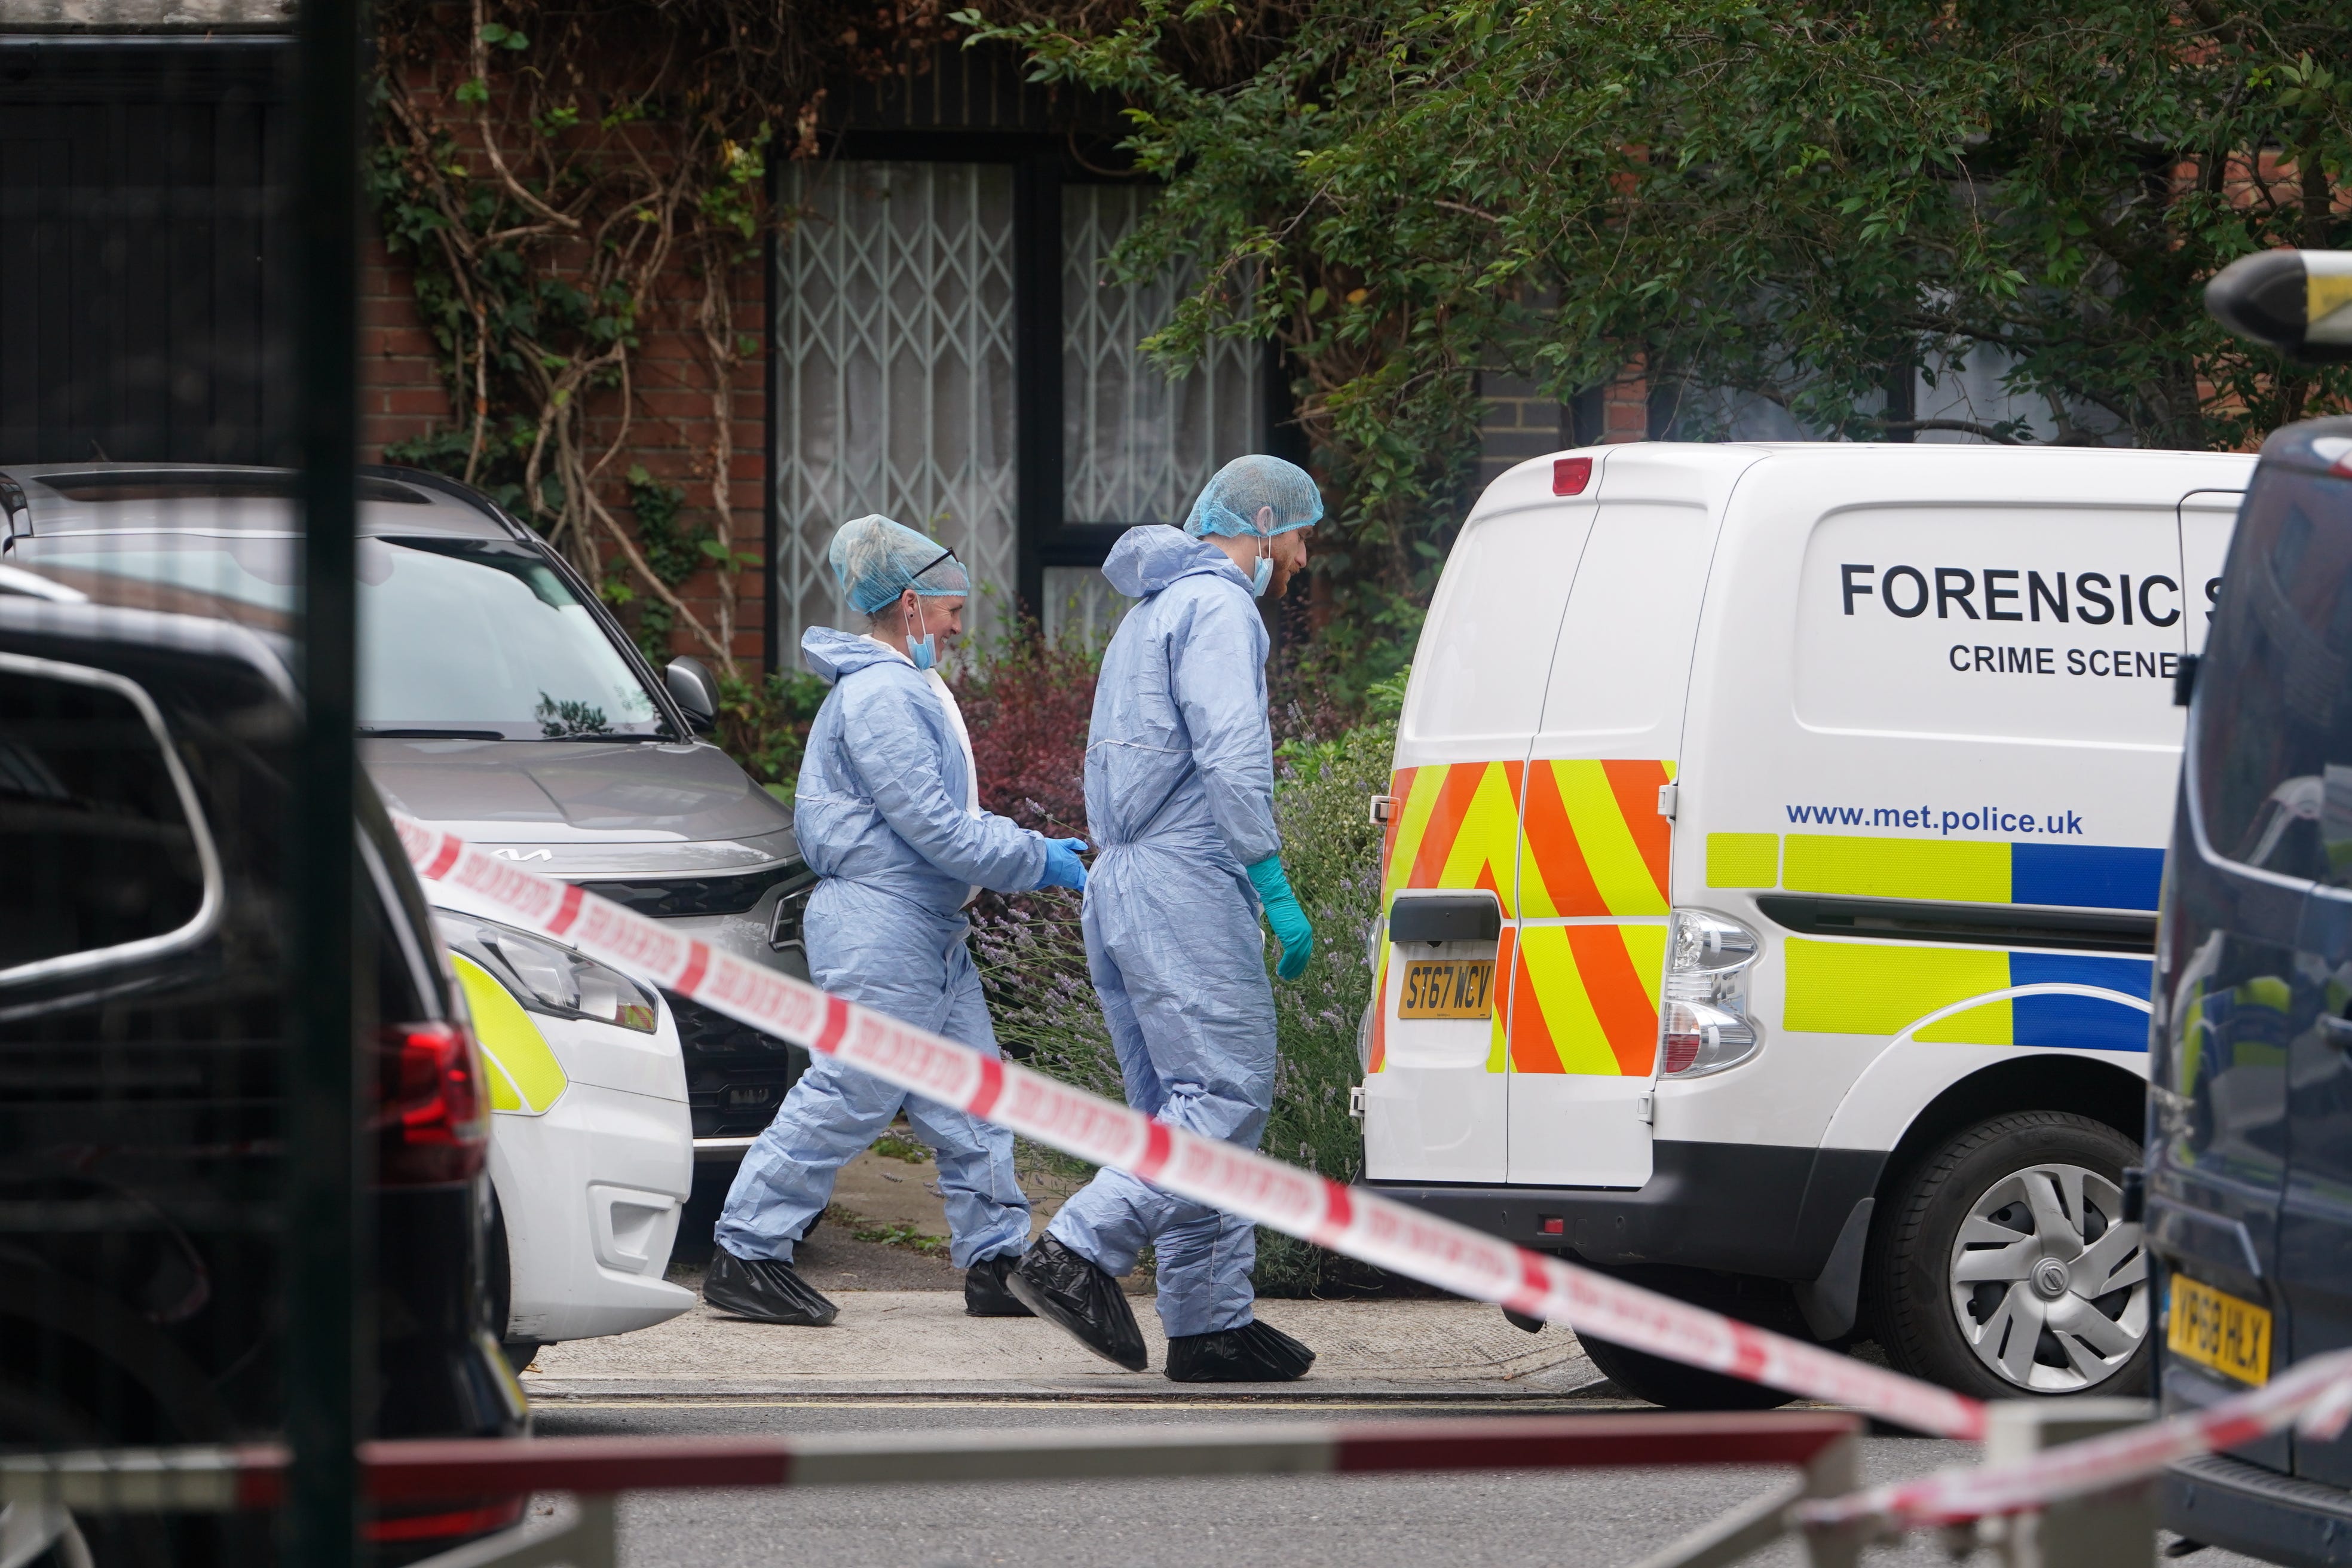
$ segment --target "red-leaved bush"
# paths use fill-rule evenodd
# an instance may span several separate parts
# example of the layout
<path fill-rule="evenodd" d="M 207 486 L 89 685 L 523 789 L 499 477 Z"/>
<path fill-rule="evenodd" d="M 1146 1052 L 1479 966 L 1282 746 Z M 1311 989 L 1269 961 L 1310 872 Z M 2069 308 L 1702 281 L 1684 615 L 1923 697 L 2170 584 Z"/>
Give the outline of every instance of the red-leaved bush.
<path fill-rule="evenodd" d="M 984 648 L 953 679 L 953 689 L 971 734 L 982 806 L 1051 837 L 1085 836 L 1084 765 L 1098 657 L 1077 638 L 1049 644 L 1031 626 Z"/>

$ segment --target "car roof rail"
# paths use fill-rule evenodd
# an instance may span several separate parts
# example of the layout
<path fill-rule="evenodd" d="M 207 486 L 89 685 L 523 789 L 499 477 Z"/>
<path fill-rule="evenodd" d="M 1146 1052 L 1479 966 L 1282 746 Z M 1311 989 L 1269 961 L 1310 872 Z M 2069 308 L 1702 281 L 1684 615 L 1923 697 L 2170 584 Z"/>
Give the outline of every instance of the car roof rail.
<path fill-rule="evenodd" d="M 539 537 L 534 532 L 476 488 L 436 471 L 406 465 L 388 464 L 360 464 L 356 469 L 361 476 L 394 479 L 428 490 L 455 500 L 485 516 L 520 538 Z"/>

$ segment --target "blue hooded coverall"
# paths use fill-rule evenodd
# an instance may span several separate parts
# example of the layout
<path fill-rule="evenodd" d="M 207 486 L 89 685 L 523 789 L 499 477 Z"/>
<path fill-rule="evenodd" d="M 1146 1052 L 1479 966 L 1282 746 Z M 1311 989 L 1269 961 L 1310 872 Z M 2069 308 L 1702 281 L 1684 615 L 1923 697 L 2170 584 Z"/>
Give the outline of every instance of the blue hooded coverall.
<path fill-rule="evenodd" d="M 803 634 L 803 661 L 833 687 L 812 726 L 797 787 L 794 825 L 801 851 L 822 880 L 811 898 L 803 926 L 813 981 L 824 989 L 996 1057 L 1001 1055 L 966 942 L 965 905 L 975 885 L 1005 892 L 1036 888 L 1046 866 L 1046 840 L 1002 816 L 970 814 L 967 760 L 929 679 L 898 652 L 868 637 L 818 626 Z M 794 1244 L 828 1202 L 837 1169 L 874 1142 L 903 1106 L 917 1134 L 934 1150 L 956 1268 L 1025 1248 L 1030 1205 L 1014 1180 L 1012 1133 L 818 1056 L 742 1162 L 714 1233 L 719 1244 L 740 1258 L 791 1261 Z"/>
<path fill-rule="evenodd" d="M 1115 544 L 1102 571 L 1119 593 L 1139 597 L 1106 649 L 1092 714 L 1085 778 L 1089 830 L 1099 847 L 1084 899 L 1083 925 L 1089 963 L 1133 1107 L 1198 1135 L 1255 1148 L 1271 1109 L 1276 1058 L 1275 1015 L 1255 892 L 1243 868 L 1278 852 L 1265 665 L 1270 644 L 1247 579 L 1221 549 L 1169 526 L 1133 527 Z M 1255 1234 L 1251 1222 L 1172 1195 L 1122 1171 L 1105 1169 L 1066 1203 L 1048 1228 L 1054 1238 L 1116 1277 L 1129 1273 L 1147 1241 L 1157 1247 L 1159 1314 L 1171 1338 L 1243 1328 L 1253 1321 Z"/>

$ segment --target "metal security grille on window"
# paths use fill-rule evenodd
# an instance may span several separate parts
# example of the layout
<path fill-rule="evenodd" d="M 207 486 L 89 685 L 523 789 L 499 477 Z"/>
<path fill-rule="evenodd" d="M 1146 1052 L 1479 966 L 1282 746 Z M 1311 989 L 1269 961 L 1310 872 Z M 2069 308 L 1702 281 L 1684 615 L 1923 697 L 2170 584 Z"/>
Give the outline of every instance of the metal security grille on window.
<path fill-rule="evenodd" d="M 1073 184 L 1062 192 L 1066 485 L 1064 520 L 1075 523 L 1181 522 L 1200 489 L 1223 462 L 1254 448 L 1264 421 L 1260 352 L 1255 343 L 1220 339 L 1204 363 L 1173 381 L 1139 345 L 1171 321 L 1177 303 L 1195 285 L 1191 268 L 1135 285 L 1110 280 L 1109 256 L 1157 198 L 1147 188 Z"/>
<path fill-rule="evenodd" d="M 954 547 L 978 587 L 968 629 L 983 632 L 1014 584 L 1015 544 L 1013 173 L 1007 166 L 844 160 L 818 169 L 787 168 L 782 199 L 799 216 L 779 251 L 777 349 L 780 357 L 777 606 L 782 648 L 793 649 L 806 626 L 849 624 L 824 555 L 833 531 L 845 520 L 878 510 Z"/>
<path fill-rule="evenodd" d="M 1264 387 L 1256 345 L 1230 340 L 1215 343 L 1206 362 L 1174 381 L 1139 348 L 1144 339 L 1168 324 L 1177 303 L 1194 284 L 1189 268 L 1138 285 L 1111 281 L 1108 258 L 1157 197 L 1139 186 L 1070 185 L 1062 191 L 1063 250 L 1065 521 L 1073 523 L 1180 522 L 1208 477 L 1224 461 L 1256 447 L 1264 423 Z M 1074 627 L 1101 637 L 1116 625 L 1127 604 L 1092 568 L 1051 567 L 1045 574 L 1041 622 L 1049 637 Z"/>

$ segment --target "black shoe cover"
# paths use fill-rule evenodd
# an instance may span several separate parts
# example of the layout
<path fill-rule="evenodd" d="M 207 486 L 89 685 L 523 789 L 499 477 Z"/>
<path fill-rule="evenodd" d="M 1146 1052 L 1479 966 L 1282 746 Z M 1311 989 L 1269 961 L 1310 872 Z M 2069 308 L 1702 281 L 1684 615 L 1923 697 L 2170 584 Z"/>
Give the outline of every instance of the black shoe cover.
<path fill-rule="evenodd" d="M 1006 1254 L 976 1261 L 966 1272 L 964 1292 L 966 1315 L 986 1318 L 1027 1318 L 1034 1316 L 1031 1309 L 1010 1292 L 1005 1284 L 1005 1276 L 1020 1262 L 1017 1255 Z"/>
<path fill-rule="evenodd" d="M 1241 1328 L 1198 1335 L 1171 1337 L 1165 1373 L 1172 1381 L 1193 1383 L 1260 1383 L 1294 1381 L 1303 1376 L 1314 1363 L 1315 1353 L 1297 1340 L 1262 1321 L 1255 1321 Z"/>
<path fill-rule="evenodd" d="M 788 1261 L 742 1259 L 722 1248 L 717 1249 L 703 1285 L 703 1299 L 708 1305 L 740 1317 L 783 1325 L 820 1327 L 834 1323 L 839 1308 L 804 1281 Z"/>
<path fill-rule="evenodd" d="M 1148 1352 L 1134 1313 L 1116 1279 L 1047 1235 L 1040 1238 L 1003 1279 L 1006 1289 L 1037 1315 L 1064 1328 L 1094 1352 L 1131 1371 L 1143 1372 L 1148 1366 Z"/>
<path fill-rule="evenodd" d="M 1546 1326 L 1546 1320 L 1518 1312 L 1505 1307 L 1502 1311 L 1505 1318 L 1512 1326 L 1528 1333 L 1540 1333 Z"/>

